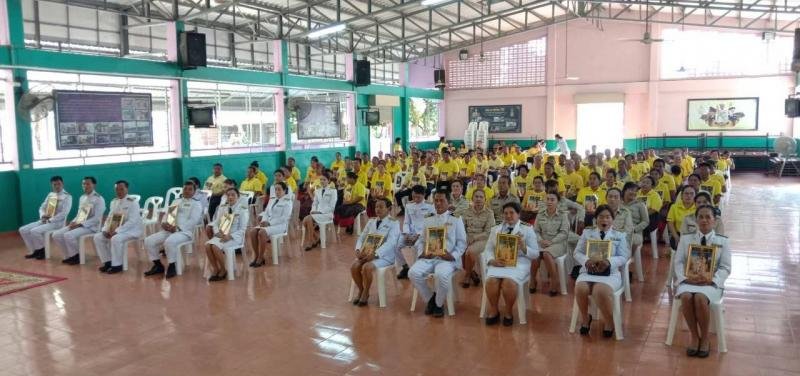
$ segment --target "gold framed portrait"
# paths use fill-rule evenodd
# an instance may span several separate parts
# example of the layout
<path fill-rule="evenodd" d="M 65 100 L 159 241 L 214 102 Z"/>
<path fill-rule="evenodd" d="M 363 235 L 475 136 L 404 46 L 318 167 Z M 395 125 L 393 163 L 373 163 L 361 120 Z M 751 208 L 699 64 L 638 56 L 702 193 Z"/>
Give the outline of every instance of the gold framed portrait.
<path fill-rule="evenodd" d="M 517 262 L 518 249 L 520 241 L 519 236 L 510 234 L 498 233 L 497 236 L 494 255 L 496 260 L 502 261 L 507 267 L 515 267 Z"/>
<path fill-rule="evenodd" d="M 85 222 L 89 215 L 92 207 L 92 205 L 88 204 L 87 204 L 80 207 L 76 216 L 74 220 L 74 223 L 79 224 L 83 224 L 81 223 Z"/>
<path fill-rule="evenodd" d="M 52 217 L 55 215 L 58 203 L 58 197 L 54 194 L 50 194 L 47 199 L 46 202 L 45 215 L 48 217 Z"/>
<path fill-rule="evenodd" d="M 584 207 L 586 211 L 593 212 L 595 211 L 598 205 L 598 199 L 596 195 L 592 194 L 590 195 L 586 195 L 584 198 Z"/>
<path fill-rule="evenodd" d="M 699 278 L 705 281 L 709 282 L 713 280 L 713 276 L 716 268 L 716 257 L 717 247 L 713 246 L 704 246 L 697 244 L 690 244 L 687 250 L 687 258 L 685 268 L 685 274 L 687 278 Z"/>
<path fill-rule="evenodd" d="M 377 181 L 371 192 L 373 195 L 380 196 L 384 194 L 384 182 L 382 181 Z"/>
<path fill-rule="evenodd" d="M 443 256 L 446 252 L 446 226 L 437 226 L 435 227 L 428 227 L 426 231 L 425 248 L 424 252 L 426 256 Z"/>
<path fill-rule="evenodd" d="M 123 224 L 124 220 L 124 214 L 122 213 L 113 213 L 109 219 L 109 225 L 108 232 L 113 232 L 117 229 Z"/>
<path fill-rule="evenodd" d="M 587 240 L 586 245 L 586 256 L 591 260 L 599 261 L 609 259 L 611 258 L 612 250 L 612 244 L 610 240 Z"/>
<path fill-rule="evenodd" d="M 527 184 L 524 182 L 517 182 L 516 184 L 516 188 L 519 196 L 524 195 L 527 190 Z"/>
<path fill-rule="evenodd" d="M 375 255 L 377 250 L 383 242 L 384 236 L 379 234 L 368 234 L 361 248 L 360 252 L 365 255 Z"/>
<path fill-rule="evenodd" d="M 219 228 L 219 232 L 224 235 L 229 235 L 236 214 L 232 213 L 225 213 L 220 219 Z"/>
<path fill-rule="evenodd" d="M 165 223 L 171 226 L 175 226 L 177 222 L 178 209 L 178 205 L 176 204 L 172 204 L 174 205 L 169 206 L 167 210 L 167 212 L 164 219 L 164 223 Z"/>
<path fill-rule="evenodd" d="M 543 201 L 542 198 L 534 193 L 530 193 L 525 195 L 523 202 L 523 210 L 528 211 L 534 211 L 538 210 L 539 203 Z"/>

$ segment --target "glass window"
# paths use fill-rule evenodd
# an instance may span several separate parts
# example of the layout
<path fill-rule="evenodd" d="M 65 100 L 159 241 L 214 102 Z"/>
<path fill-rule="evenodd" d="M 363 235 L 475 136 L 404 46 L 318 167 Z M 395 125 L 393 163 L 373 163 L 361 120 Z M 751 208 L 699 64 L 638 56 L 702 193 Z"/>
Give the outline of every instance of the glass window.
<path fill-rule="evenodd" d="M 438 140 L 443 131 L 442 122 L 440 118 L 440 112 L 441 101 L 433 99 L 414 98 L 410 98 L 409 103 L 409 123 L 410 141 L 413 142 Z"/>
<path fill-rule="evenodd" d="M 332 49 L 333 43 L 329 41 L 322 47 L 301 45 L 296 43 L 289 43 L 287 47 L 289 65 L 288 69 L 291 73 L 344 80 L 346 77 L 346 66 L 345 64 L 346 54 L 337 52 Z"/>
<path fill-rule="evenodd" d="M 447 86 L 451 89 L 490 88 L 545 85 L 546 59 L 546 36 L 528 42 L 504 47 L 494 51 L 487 51 L 480 55 L 476 55 L 464 60 L 451 60 L 448 64 L 448 73 Z"/>
<path fill-rule="evenodd" d="M 617 148 L 623 143 L 624 103 L 620 102 L 610 102 L 606 103 L 581 103 L 577 104 L 577 146 L 576 151 L 580 152 L 584 150 L 592 150 L 592 146 L 596 146 L 596 150 L 612 149 Z"/>
<path fill-rule="evenodd" d="M 761 33 L 755 34 L 748 34 L 740 32 L 727 32 L 707 30 L 683 30 L 673 28 L 664 30 L 662 37 L 667 42 L 658 44 L 661 48 L 661 77 L 665 79 L 674 79 L 698 77 L 743 76 L 785 74 L 790 74 L 793 45 L 793 37 L 776 35 L 773 40 L 763 40 Z"/>
<path fill-rule="evenodd" d="M 214 155 L 235 153 L 246 153 L 278 150 L 280 143 L 277 138 L 278 116 L 275 103 L 276 88 L 201 82 L 188 82 L 188 100 L 194 103 L 201 103 L 205 105 L 214 105 L 216 109 L 216 128 L 202 128 L 190 127 L 190 135 L 191 155 Z"/>
<path fill-rule="evenodd" d="M 48 116 L 31 124 L 31 131 L 33 154 L 33 168 L 39 168 L 110 163 L 172 158 L 177 157 L 178 126 L 172 120 L 172 95 L 177 89 L 177 82 L 168 80 L 131 78 L 119 76 L 107 76 L 83 74 L 59 73 L 43 71 L 27 71 L 29 92 L 44 96 L 52 95 L 53 90 L 103 91 L 114 92 L 148 93 L 152 95 L 153 146 L 141 147 L 119 147 L 77 150 L 56 150 L 55 117 L 53 111 L 49 111 Z"/>
<path fill-rule="evenodd" d="M 326 147 L 342 147 L 354 145 L 355 124 L 353 115 L 354 109 L 354 97 L 353 93 L 303 90 L 290 90 L 287 108 L 286 108 L 289 120 L 289 130 L 293 149 L 308 149 Z"/>

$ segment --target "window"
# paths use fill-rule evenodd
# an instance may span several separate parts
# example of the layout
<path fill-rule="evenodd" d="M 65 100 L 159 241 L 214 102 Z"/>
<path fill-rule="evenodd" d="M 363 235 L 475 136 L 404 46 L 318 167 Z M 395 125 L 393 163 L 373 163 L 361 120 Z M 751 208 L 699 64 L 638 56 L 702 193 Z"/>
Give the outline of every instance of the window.
<path fill-rule="evenodd" d="M 674 79 L 699 77 L 743 76 L 760 75 L 789 74 L 793 47 L 793 37 L 776 36 L 773 40 L 762 40 L 761 34 L 747 34 L 739 32 L 725 32 L 705 30 L 693 30 L 665 29 L 662 37 L 669 42 L 661 43 L 661 79 Z"/>
<path fill-rule="evenodd" d="M 12 77 L 9 70 L 0 70 L 0 171 L 14 170 L 17 151 L 16 146 L 15 116 Z"/>
<path fill-rule="evenodd" d="M 409 98 L 409 123 L 410 141 L 414 142 L 438 140 L 443 129 L 442 125 L 443 123 L 440 118 L 440 112 L 441 101 L 432 99 L 414 98 Z"/>
<path fill-rule="evenodd" d="M 201 82 L 188 82 L 188 101 L 216 106 L 216 128 L 190 128 L 191 156 L 215 155 L 235 153 L 249 153 L 276 150 L 278 145 L 277 134 L 278 117 L 275 106 L 275 95 L 276 89 L 267 87 L 236 85 Z"/>
<path fill-rule="evenodd" d="M 449 61 L 447 86 L 452 89 L 491 88 L 545 85 L 546 57 L 546 36 L 524 43 L 503 47 L 495 51 L 487 51 L 480 55 L 475 55 L 465 60 L 453 60 Z"/>
<path fill-rule="evenodd" d="M 305 90 L 290 90 L 286 111 L 289 119 L 288 129 L 290 133 L 292 149 L 307 149 L 350 146 L 354 144 L 355 124 L 353 115 L 354 109 L 354 97 L 353 93 L 337 92 L 328 92 Z M 338 137 L 314 138 L 308 138 L 300 137 L 298 125 L 302 119 L 308 119 L 309 124 L 315 121 L 328 123 L 331 118 L 327 116 L 334 116 L 338 129 Z M 338 108 L 338 116 L 330 111 Z M 307 105 L 310 101 L 313 105 Z M 329 130 L 333 127 L 325 127 Z"/>
<path fill-rule="evenodd" d="M 600 102 L 598 103 L 581 103 L 577 104 L 577 145 L 576 152 L 582 155 L 584 150 L 592 150 L 592 146 L 596 146 L 596 151 L 600 152 L 606 149 L 613 149 L 621 147 L 623 143 L 623 126 L 624 106 L 623 102 L 612 102 L 604 103 Z"/>
<path fill-rule="evenodd" d="M 334 79 L 346 79 L 346 64 L 345 62 L 346 54 L 342 53 L 338 53 L 332 49 L 332 42 L 329 41 L 324 47 L 308 46 L 295 43 L 289 43 L 287 47 L 289 64 L 288 69 L 292 73 L 306 75 L 310 75 Z"/>
<path fill-rule="evenodd" d="M 400 79 L 399 70 L 400 72 L 400 64 L 395 62 L 387 61 L 382 63 L 372 61 L 371 66 L 372 70 L 371 75 L 371 82 L 374 83 L 394 85 L 399 85 Z"/>
<path fill-rule="evenodd" d="M 179 155 L 177 148 L 179 137 L 177 124 L 173 124 L 171 97 L 177 92 L 177 82 L 168 80 L 137 78 L 132 77 L 61 73 L 42 71 L 27 71 L 30 92 L 43 96 L 50 95 L 53 90 L 71 90 L 149 93 L 152 97 L 153 140 L 155 145 L 147 147 L 122 147 L 76 150 L 56 150 L 55 115 L 51 109 L 47 117 L 31 123 L 31 130 L 34 168 L 56 167 L 175 158 Z"/>

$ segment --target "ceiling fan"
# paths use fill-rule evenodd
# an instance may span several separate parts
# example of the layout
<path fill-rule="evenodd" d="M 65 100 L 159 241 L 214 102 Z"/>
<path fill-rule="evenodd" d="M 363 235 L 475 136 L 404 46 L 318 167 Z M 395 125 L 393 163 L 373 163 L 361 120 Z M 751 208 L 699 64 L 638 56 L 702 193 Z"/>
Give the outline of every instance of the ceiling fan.
<path fill-rule="evenodd" d="M 634 41 L 649 45 L 652 43 L 660 42 L 664 42 L 664 39 L 656 39 L 652 38 L 650 25 L 649 22 L 649 11 L 645 19 L 645 30 L 642 39 L 619 39 L 622 41 Z"/>

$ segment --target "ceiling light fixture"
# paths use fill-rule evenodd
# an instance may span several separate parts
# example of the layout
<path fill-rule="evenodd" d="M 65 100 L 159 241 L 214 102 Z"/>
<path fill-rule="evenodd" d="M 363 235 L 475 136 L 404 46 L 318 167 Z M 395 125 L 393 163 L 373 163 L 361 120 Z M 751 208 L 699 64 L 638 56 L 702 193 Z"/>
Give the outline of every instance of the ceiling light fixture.
<path fill-rule="evenodd" d="M 422 0 L 421 3 L 422 6 L 430 6 L 446 2 L 450 1 L 452 0 Z"/>
<path fill-rule="evenodd" d="M 314 39 L 331 34 L 334 34 L 345 30 L 346 26 L 345 24 L 339 24 L 331 26 L 315 30 L 307 34 L 307 39 Z"/>

